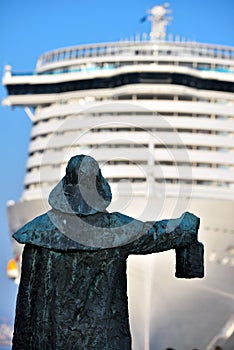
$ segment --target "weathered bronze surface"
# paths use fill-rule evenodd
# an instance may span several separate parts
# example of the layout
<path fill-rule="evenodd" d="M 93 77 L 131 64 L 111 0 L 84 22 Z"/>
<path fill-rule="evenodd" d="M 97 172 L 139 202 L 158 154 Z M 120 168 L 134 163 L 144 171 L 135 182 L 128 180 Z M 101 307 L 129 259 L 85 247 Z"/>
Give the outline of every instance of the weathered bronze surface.
<path fill-rule="evenodd" d="M 203 276 L 203 246 L 196 240 L 200 221 L 194 214 L 184 213 L 179 219 L 165 220 L 158 222 L 143 222 L 118 213 L 108 213 L 105 209 L 112 198 L 108 183 L 103 177 L 93 158 L 81 156 L 72 157 L 68 165 L 66 175 L 52 192 L 49 199 L 52 210 L 34 219 L 14 234 L 14 238 L 25 245 L 23 256 L 21 280 L 18 293 L 13 343 L 13 350 L 52 350 L 58 349 L 95 350 L 131 350 L 131 340 L 128 315 L 126 261 L 130 254 L 150 254 L 176 248 L 177 262 L 177 277 L 191 278 Z M 92 190 L 88 169 L 95 169 L 96 173 L 91 176 L 95 181 Z M 95 189 L 94 205 L 91 205 L 92 193 Z"/>

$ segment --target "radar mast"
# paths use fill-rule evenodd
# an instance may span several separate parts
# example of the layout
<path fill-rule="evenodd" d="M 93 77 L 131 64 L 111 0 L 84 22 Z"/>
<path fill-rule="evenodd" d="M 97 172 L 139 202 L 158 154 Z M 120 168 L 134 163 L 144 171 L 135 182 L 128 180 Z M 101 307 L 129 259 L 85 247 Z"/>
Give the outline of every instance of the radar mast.
<path fill-rule="evenodd" d="M 166 36 L 166 27 L 172 19 L 173 18 L 167 15 L 171 14 L 171 10 L 169 8 L 169 3 L 164 3 L 166 4 L 155 6 L 146 12 L 148 14 L 147 18 L 150 22 L 151 20 L 151 29 L 150 36 L 151 40 L 164 40 Z"/>

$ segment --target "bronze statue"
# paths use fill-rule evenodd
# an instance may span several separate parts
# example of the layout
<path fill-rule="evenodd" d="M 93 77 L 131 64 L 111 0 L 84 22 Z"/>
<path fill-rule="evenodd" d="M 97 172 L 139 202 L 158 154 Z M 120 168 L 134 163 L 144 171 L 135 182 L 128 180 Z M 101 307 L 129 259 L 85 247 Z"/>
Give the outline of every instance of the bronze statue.
<path fill-rule="evenodd" d="M 177 276 L 186 278 L 203 277 L 203 246 L 197 240 L 199 220 L 195 215 L 188 213 L 183 214 L 180 219 L 165 220 L 158 222 L 142 222 L 117 212 L 109 213 L 106 209 L 112 198 L 109 184 L 102 175 L 97 162 L 90 156 L 79 155 L 70 159 L 66 171 L 66 175 L 50 193 L 49 200 L 52 209 L 28 223 L 13 235 L 18 242 L 25 244 L 23 255 L 21 280 L 18 293 L 12 350 L 64 350 L 131 350 L 131 340 L 128 315 L 126 261 L 130 254 L 150 254 L 176 248 L 177 262 Z"/>

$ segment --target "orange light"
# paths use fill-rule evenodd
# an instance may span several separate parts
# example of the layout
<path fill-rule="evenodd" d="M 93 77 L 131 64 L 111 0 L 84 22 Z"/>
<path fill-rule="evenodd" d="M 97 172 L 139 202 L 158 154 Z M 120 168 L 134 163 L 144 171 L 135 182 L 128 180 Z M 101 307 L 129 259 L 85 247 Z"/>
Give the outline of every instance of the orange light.
<path fill-rule="evenodd" d="M 7 265 L 7 276 L 10 278 L 14 279 L 18 277 L 19 275 L 19 269 L 15 259 L 11 259 L 11 261 L 10 259 Z"/>

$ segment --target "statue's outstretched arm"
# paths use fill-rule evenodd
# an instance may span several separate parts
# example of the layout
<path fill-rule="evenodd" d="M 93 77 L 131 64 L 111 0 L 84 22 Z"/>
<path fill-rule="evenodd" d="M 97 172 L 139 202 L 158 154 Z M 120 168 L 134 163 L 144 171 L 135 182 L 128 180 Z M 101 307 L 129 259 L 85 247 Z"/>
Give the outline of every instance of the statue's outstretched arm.
<path fill-rule="evenodd" d="M 185 247 L 197 242 L 197 235 L 200 221 L 198 217 L 190 213 L 186 212 L 179 219 L 164 220 L 156 222 L 145 222 L 143 229 L 142 236 L 137 239 L 130 244 L 129 245 L 130 254 L 146 254 L 160 252 L 172 249 L 176 249 L 181 247 Z"/>

